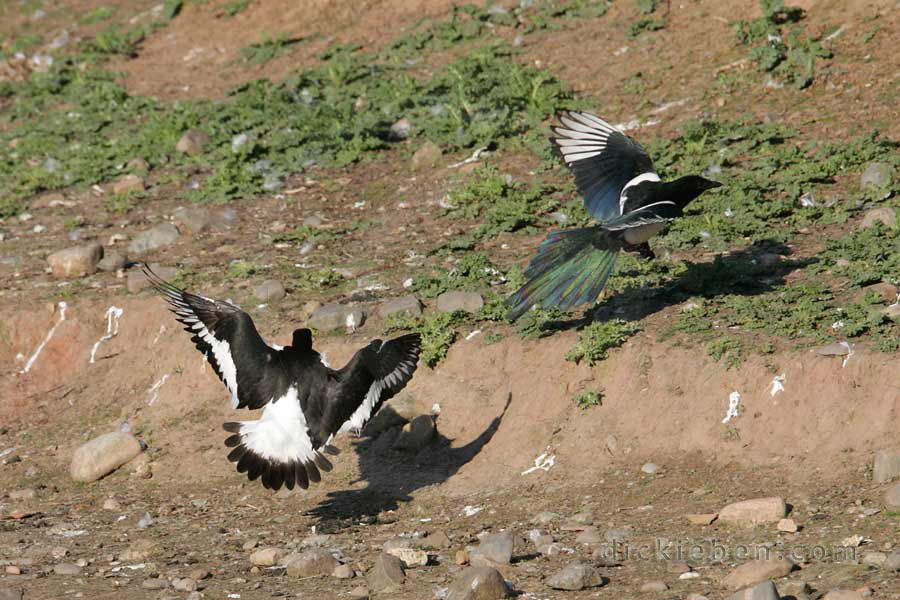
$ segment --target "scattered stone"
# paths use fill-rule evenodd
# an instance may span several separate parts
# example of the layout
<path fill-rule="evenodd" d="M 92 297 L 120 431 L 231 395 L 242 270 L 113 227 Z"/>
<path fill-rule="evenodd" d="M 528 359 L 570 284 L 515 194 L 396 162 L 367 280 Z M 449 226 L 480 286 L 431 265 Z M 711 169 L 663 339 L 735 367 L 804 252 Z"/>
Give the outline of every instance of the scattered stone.
<path fill-rule="evenodd" d="M 502 532 L 484 535 L 481 539 L 478 548 L 471 554 L 477 554 L 497 563 L 505 564 L 509 564 L 512 556 L 515 541 L 513 533 L 507 530 Z"/>
<path fill-rule="evenodd" d="M 204 147 L 209 141 L 209 135 L 204 131 L 197 129 L 188 129 L 179 140 L 176 145 L 176 151 L 190 155 L 197 155 L 203 152 Z"/>
<path fill-rule="evenodd" d="M 355 600 L 368 600 L 369 596 L 369 590 L 364 586 L 357 586 L 349 592 L 351 598 Z"/>
<path fill-rule="evenodd" d="M 874 293 L 881 297 L 881 299 L 889 303 L 896 302 L 898 294 L 900 294 L 900 288 L 888 282 L 880 282 L 863 287 L 852 299 L 853 302 L 859 302 L 866 295 L 870 293 Z"/>
<path fill-rule="evenodd" d="M 796 522 L 792 519 L 785 518 L 780 520 L 777 525 L 777 530 L 783 532 L 791 533 L 795 533 L 799 530 Z"/>
<path fill-rule="evenodd" d="M 668 586 L 665 582 L 657 580 L 658 581 L 650 581 L 642 585 L 640 589 L 641 592 L 663 592 L 668 590 Z"/>
<path fill-rule="evenodd" d="M 407 424 L 403 426 L 392 447 L 396 450 L 405 451 L 416 453 L 425 448 L 435 435 L 435 429 L 434 420 L 431 415 L 419 415 Z"/>
<path fill-rule="evenodd" d="M 629 528 L 623 529 L 611 529 L 606 531 L 605 536 L 606 540 L 611 542 L 618 540 L 624 540 L 628 538 L 633 534 L 633 530 Z"/>
<path fill-rule="evenodd" d="M 103 257 L 97 264 L 98 269 L 105 272 L 114 272 L 125 267 L 127 260 L 127 256 L 123 253 L 116 250 L 104 250 Z"/>
<path fill-rule="evenodd" d="M 705 526 L 710 524 L 718 518 L 718 513 L 708 513 L 704 514 L 690 514 L 685 516 L 691 524 Z"/>
<path fill-rule="evenodd" d="M 284 298 L 286 293 L 283 284 L 279 281 L 271 279 L 264 281 L 253 288 L 253 294 L 260 302 L 269 302 L 278 301 Z"/>
<path fill-rule="evenodd" d="M 727 600 L 779 600 L 779 595 L 773 582 L 769 581 L 765 581 L 754 586 L 737 592 L 729 596 Z"/>
<path fill-rule="evenodd" d="M 59 279 L 65 279 L 89 275 L 97 272 L 97 266 L 103 256 L 103 248 L 101 244 L 95 242 L 90 244 L 68 248 L 50 254 L 47 258 L 53 276 Z"/>
<path fill-rule="evenodd" d="M 332 576 L 339 579 L 348 579 L 354 577 L 355 574 L 353 570 L 350 565 L 344 564 L 339 564 L 333 569 Z"/>
<path fill-rule="evenodd" d="M 347 323 L 353 323 L 353 328 L 358 328 L 362 326 L 365 321 L 366 315 L 364 309 L 338 304 L 330 304 L 318 307 L 308 319 L 308 324 L 311 328 L 323 331 L 328 331 L 343 328 L 349 328 Z"/>
<path fill-rule="evenodd" d="M 426 141 L 415 153 L 411 160 L 411 165 L 413 169 L 417 169 L 433 167 L 439 162 L 443 154 L 440 147 L 430 141 Z"/>
<path fill-rule="evenodd" d="M 887 490 L 885 494 L 884 499 L 886 506 L 892 509 L 896 508 L 900 508 L 900 482 L 892 486 Z"/>
<path fill-rule="evenodd" d="M 158 249 L 167 247 L 177 242 L 180 234 L 176 226 L 170 223 L 164 223 L 155 226 L 136 235 L 129 245 L 128 250 L 129 254 L 139 254 Z"/>
<path fill-rule="evenodd" d="M 415 398 L 409 395 L 405 395 L 400 397 L 396 397 L 386 402 L 367 425 L 365 429 L 370 435 L 375 436 L 395 427 L 401 427 L 415 418 L 419 416 L 420 412 L 416 405 Z"/>
<path fill-rule="evenodd" d="M 464 550 L 458 550 L 455 554 L 454 558 L 456 565 L 464 565 L 469 562 L 469 558 L 468 553 Z"/>
<path fill-rule="evenodd" d="M 739 525 L 750 526 L 762 523 L 777 522 L 786 516 L 786 505 L 784 499 L 777 497 L 767 497 L 748 500 L 730 504 L 719 511 L 718 519 L 722 522 Z"/>
<path fill-rule="evenodd" d="M 402 118 L 391 125 L 389 132 L 389 139 L 396 141 L 401 141 L 406 139 L 409 137 L 411 126 L 409 120 L 405 118 Z"/>
<path fill-rule="evenodd" d="M 666 560 L 666 571 L 669 573 L 677 574 L 681 575 L 682 574 L 691 572 L 692 570 L 691 566 L 685 561 L 677 560 Z"/>
<path fill-rule="evenodd" d="M 877 451 L 874 459 L 873 478 L 876 483 L 885 483 L 890 481 L 895 478 L 900 477 L 900 448 L 885 448 Z"/>
<path fill-rule="evenodd" d="M 157 543 L 149 539 L 138 539 L 131 543 L 127 549 L 119 557 L 119 561 L 130 561 L 139 562 L 147 559 L 158 551 L 158 547 Z"/>
<path fill-rule="evenodd" d="M 119 179 L 112 183 L 111 190 L 113 194 L 120 194 L 139 193 L 145 191 L 145 182 L 143 178 L 137 175 L 131 174 L 126 174 L 119 178 Z"/>
<path fill-rule="evenodd" d="M 29 500 L 35 498 L 36 494 L 35 490 L 30 488 L 26 488 L 19 490 L 14 490 L 9 492 L 9 499 L 16 501 L 25 500 Z"/>
<path fill-rule="evenodd" d="M 860 177 L 860 186 L 861 190 L 865 190 L 870 187 L 879 188 L 884 189 L 891 185 L 893 174 L 893 169 L 890 164 L 881 162 L 870 162 Z"/>
<path fill-rule="evenodd" d="M 55 574 L 60 575 L 64 575 L 68 576 L 81 574 L 82 568 L 77 565 L 73 563 L 60 563 L 55 565 L 53 570 Z"/>
<path fill-rule="evenodd" d="M 286 555 L 286 551 L 283 549 L 275 547 L 266 547 L 253 552 L 250 556 L 250 561 L 252 565 L 259 566 L 272 566 L 277 564 Z"/>
<path fill-rule="evenodd" d="M 140 157 L 136 157 L 128 161 L 126 168 L 132 171 L 141 173 L 145 173 L 149 171 L 150 166 L 148 162 L 144 159 Z"/>
<path fill-rule="evenodd" d="M 190 571 L 188 577 L 197 581 L 201 581 L 210 577 L 210 572 L 206 569 L 201 568 L 197 568 Z"/>
<path fill-rule="evenodd" d="M 428 562 L 428 554 L 424 551 L 411 548 L 392 548 L 386 551 L 387 553 L 398 558 L 403 562 L 405 567 L 426 566 Z"/>
<path fill-rule="evenodd" d="M 822 597 L 822 600 L 862 600 L 863 595 L 854 590 L 838 589 L 831 590 Z"/>
<path fill-rule="evenodd" d="M 890 571 L 900 571 L 900 549 L 897 549 L 888 554 L 884 563 L 883 568 Z"/>
<path fill-rule="evenodd" d="M 451 541 L 445 532 L 441 531 L 436 531 L 428 535 L 420 541 L 419 545 L 421 548 L 437 550 L 449 548 L 452 545 Z"/>
<path fill-rule="evenodd" d="M 367 576 L 367 580 L 369 588 L 377 592 L 381 592 L 393 589 L 401 585 L 405 579 L 403 563 L 399 558 L 385 553 L 380 553 L 376 558 L 373 566 Z"/>
<path fill-rule="evenodd" d="M 789 574 L 794 567 L 794 563 L 786 559 L 778 560 L 751 560 L 737 567 L 722 580 L 722 585 L 732 590 L 737 590 L 741 588 L 750 586 L 763 581 L 783 577 Z"/>
<path fill-rule="evenodd" d="M 641 468 L 641 472 L 648 474 L 654 474 L 658 472 L 659 468 L 655 463 L 649 462 L 651 463 L 645 463 Z"/>
<path fill-rule="evenodd" d="M 197 582 L 190 578 L 175 578 L 172 582 L 172 586 L 176 591 L 189 592 L 194 592 L 197 588 Z"/>
<path fill-rule="evenodd" d="M 583 530 L 576 536 L 575 541 L 576 544 L 584 544 L 588 545 L 595 544 L 599 544 L 605 541 L 605 536 L 602 536 L 597 528 L 593 526 L 585 526 Z"/>
<path fill-rule="evenodd" d="M 14 565 L 6 565 L 5 569 L 5 573 L 11 575 L 17 575 L 21 574 L 21 570 L 18 566 Z M 0 600 L 2 600 L 2 591 L 0 591 Z"/>
<path fill-rule="evenodd" d="M 818 347 L 815 350 L 816 353 L 824 356 L 844 356 L 849 355 L 850 349 L 847 345 L 840 343 L 834 343 Z"/>
<path fill-rule="evenodd" d="M 896 211 L 890 207 L 876 207 L 866 211 L 863 217 L 860 228 L 869 228 L 880 222 L 887 227 L 894 227 L 897 222 Z"/>
<path fill-rule="evenodd" d="M 70 474 L 75 481 L 88 482 L 97 480 L 137 456 L 141 451 L 140 443 L 133 435 L 119 431 L 115 431 L 100 436 L 80 446 L 73 455 L 70 467 Z"/>
<path fill-rule="evenodd" d="M 865 553 L 862 558 L 862 563 L 876 567 L 882 567 L 886 563 L 887 557 L 887 553 L 876 551 Z"/>
<path fill-rule="evenodd" d="M 457 575 L 449 589 L 446 600 L 500 600 L 510 596 L 510 591 L 502 575 L 496 569 L 482 566 L 478 567 L 473 566 L 467 568 Z"/>
<path fill-rule="evenodd" d="M 247 541 L 242 545 L 242 549 L 245 551 L 251 550 L 257 547 L 260 541 L 254 538 Z"/>
<path fill-rule="evenodd" d="M 451 291 L 447 291 L 438 296 L 436 303 L 437 310 L 441 312 L 452 312 L 459 310 L 471 313 L 476 313 L 482 309 L 484 305 L 483 297 L 477 292 Z"/>
<path fill-rule="evenodd" d="M 169 582 L 165 578 L 159 577 L 155 577 L 144 580 L 141 584 L 142 589 L 154 590 L 160 590 L 168 588 Z"/>
<path fill-rule="evenodd" d="M 534 516 L 531 521 L 532 523 L 537 524 L 545 525 L 557 520 L 561 517 L 558 513 L 547 511 L 543 511 Z"/>
<path fill-rule="evenodd" d="M 812 590 L 805 580 L 786 580 L 778 586 L 781 588 L 780 593 L 786 596 L 797 596 L 809 594 Z"/>
<path fill-rule="evenodd" d="M 317 547 L 313 547 L 297 555 L 291 555 L 285 559 L 286 572 L 288 576 L 301 578 L 319 575 L 328 575 L 332 574 L 335 568 L 339 563 L 330 552 L 322 548 Z"/>
<path fill-rule="evenodd" d="M 150 283 L 143 271 L 139 269 L 129 269 L 126 285 L 128 291 L 135 294 L 150 286 Z M 178 274 L 178 269 L 173 267 L 163 266 L 158 263 L 151 263 L 149 266 L 158 276 L 165 280 L 173 280 Z"/>
<path fill-rule="evenodd" d="M 554 589 L 576 591 L 591 587 L 603 586 L 607 581 L 594 567 L 586 563 L 578 562 L 569 565 L 548 579 L 545 584 Z"/>
<path fill-rule="evenodd" d="M 173 212 L 172 216 L 174 221 L 184 227 L 191 233 L 198 234 L 206 230 L 211 226 L 212 218 L 209 210 L 204 207 L 180 207 Z"/>
<path fill-rule="evenodd" d="M 418 316 L 422 314 L 422 304 L 415 296 L 411 295 L 390 299 L 379 305 L 376 311 L 378 317 L 384 319 L 392 315 Z"/>

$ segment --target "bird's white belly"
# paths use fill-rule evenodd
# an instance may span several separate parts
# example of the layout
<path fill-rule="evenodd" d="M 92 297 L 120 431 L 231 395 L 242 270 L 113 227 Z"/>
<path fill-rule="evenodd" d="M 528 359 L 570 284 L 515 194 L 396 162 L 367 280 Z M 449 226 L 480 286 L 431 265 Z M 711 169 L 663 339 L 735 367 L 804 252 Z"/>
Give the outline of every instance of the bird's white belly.
<path fill-rule="evenodd" d="M 625 231 L 624 238 L 627 243 L 632 244 L 642 244 L 661 231 L 668 223 L 652 223 L 650 224 L 628 229 Z"/>

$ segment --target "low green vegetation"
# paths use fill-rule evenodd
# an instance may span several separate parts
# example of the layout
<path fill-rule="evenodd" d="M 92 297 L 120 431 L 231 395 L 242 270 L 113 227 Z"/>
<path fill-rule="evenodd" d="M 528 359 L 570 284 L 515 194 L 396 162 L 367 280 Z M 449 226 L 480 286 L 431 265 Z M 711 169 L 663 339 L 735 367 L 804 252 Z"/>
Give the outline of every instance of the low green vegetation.
<path fill-rule="evenodd" d="M 602 405 L 602 396 L 598 391 L 586 390 L 577 394 L 574 398 L 575 403 L 580 409 L 585 410 L 593 407 Z"/>
<path fill-rule="evenodd" d="M 429 312 L 417 317 L 406 315 L 392 315 L 389 319 L 385 330 L 386 334 L 401 330 L 417 332 L 422 336 L 422 348 L 420 357 L 428 366 L 432 368 L 445 358 L 449 349 L 458 336 L 457 326 L 467 321 L 468 315 L 461 310 L 449 313 L 435 312 Z"/>
<path fill-rule="evenodd" d="M 290 38 L 284 34 L 280 34 L 276 36 L 272 36 L 265 34 L 259 42 L 254 43 L 242 49 L 241 54 L 244 60 L 252 64 L 262 65 L 285 54 L 290 50 L 292 46 L 305 40 L 302 38 Z"/>
<path fill-rule="evenodd" d="M 590 367 L 608 356 L 608 350 L 622 345 L 627 339 L 640 330 L 640 326 L 636 323 L 617 319 L 611 319 L 604 321 L 597 321 L 588 325 L 578 333 L 578 340 L 576 344 L 565 356 L 566 360 L 577 362 L 585 361 Z"/>

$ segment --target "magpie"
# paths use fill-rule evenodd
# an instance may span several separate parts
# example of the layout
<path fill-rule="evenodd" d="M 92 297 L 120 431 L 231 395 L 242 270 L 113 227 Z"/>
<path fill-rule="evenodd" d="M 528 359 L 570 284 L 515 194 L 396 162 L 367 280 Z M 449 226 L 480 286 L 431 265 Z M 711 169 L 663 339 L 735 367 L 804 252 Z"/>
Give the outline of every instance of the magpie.
<path fill-rule="evenodd" d="M 335 434 L 352 430 L 359 431 L 384 403 L 407 385 L 416 369 L 421 347 L 420 334 L 413 333 L 385 341 L 375 339 L 358 351 L 342 369 L 332 370 L 321 355 L 312 348 L 312 335 L 309 329 L 295 329 L 290 346 L 269 345 L 262 339 L 249 315 L 232 302 L 213 299 L 187 292 L 160 278 L 144 262 L 142 269 L 151 284 L 163 297 L 174 314 L 230 393 L 232 408 L 263 409 L 259 420 L 224 423 L 224 430 L 232 434 L 224 442 L 231 449 L 227 460 L 236 463 L 237 472 L 246 473 L 251 482 L 259 478 L 265 488 L 277 490 L 284 486 L 292 490 L 295 484 L 304 489 L 321 479 L 320 471 L 332 471 L 332 463 L 323 455 L 339 453 L 330 443 Z"/>
<path fill-rule="evenodd" d="M 705 191 L 723 185 L 696 175 L 688 175 L 669 182 L 661 181 L 646 150 L 635 141 L 592 113 L 565 111 L 557 115 L 561 125 L 551 127 L 553 148 L 575 177 L 576 186 L 585 203 L 585 207 L 598 223 L 594 226 L 551 232 L 541 244 L 525 272 L 526 283 L 507 299 L 508 319 L 514 321 L 534 305 L 566 309 L 576 305 L 595 301 L 612 273 L 619 250 L 635 251 L 646 257 L 653 257 L 647 241 L 681 215 L 685 206 Z"/>

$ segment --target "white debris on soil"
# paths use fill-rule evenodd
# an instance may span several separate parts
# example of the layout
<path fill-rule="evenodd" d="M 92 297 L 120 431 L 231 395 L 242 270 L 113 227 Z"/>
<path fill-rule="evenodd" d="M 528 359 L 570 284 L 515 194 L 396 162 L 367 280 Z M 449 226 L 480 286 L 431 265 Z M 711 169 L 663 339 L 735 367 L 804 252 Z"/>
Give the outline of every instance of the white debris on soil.
<path fill-rule="evenodd" d="M 729 397 L 729 406 L 725 417 L 723 418 L 722 423 L 726 423 L 739 415 L 738 411 L 738 407 L 740 402 L 741 397 L 739 392 L 733 391 Z"/>
<path fill-rule="evenodd" d="M 526 470 L 521 473 L 522 476 L 526 475 L 537 470 L 549 471 L 550 468 L 555 465 L 555 455 L 545 452 L 537 457 L 534 461 L 534 466 Z"/>
<path fill-rule="evenodd" d="M 840 345 L 844 346 L 848 351 L 842 363 L 842 368 L 846 367 L 847 364 L 851 356 L 853 355 L 852 346 L 849 342 L 845 341 L 841 341 Z"/>
<path fill-rule="evenodd" d="M 479 507 L 467 505 L 463 508 L 462 512 L 465 516 L 470 517 L 482 511 L 484 507 Z"/>
<path fill-rule="evenodd" d="M 482 333 L 480 329 L 477 329 L 468 334 L 465 339 L 467 341 L 472 339 L 481 333 Z"/>
<path fill-rule="evenodd" d="M 441 412 L 441 407 L 439 403 L 434 403 L 431 408 L 431 414 L 434 415 L 439 415 Z"/>
<path fill-rule="evenodd" d="M 154 383 L 148 391 L 148 394 L 153 394 L 148 402 L 148 405 L 152 405 L 158 400 L 159 394 L 159 390 L 162 386 L 168 379 L 170 376 L 170 374 L 164 374 L 161 379 Z"/>
<path fill-rule="evenodd" d="M 107 333 L 98 340 L 94 345 L 91 351 L 89 364 L 94 364 L 96 353 L 101 343 L 110 339 L 118 335 L 119 329 L 119 321 L 124 311 L 124 309 L 116 307 L 113 304 L 106 312 L 108 322 L 107 329 Z"/>
<path fill-rule="evenodd" d="M 786 374 L 787 373 L 783 373 L 774 377 L 771 383 L 772 387 L 770 392 L 773 397 L 779 393 L 784 391 L 784 385 Z"/>
<path fill-rule="evenodd" d="M 58 326 L 65 320 L 65 316 L 67 305 L 65 301 L 61 301 L 57 304 L 60 310 L 60 316 L 59 320 L 48 332 L 46 336 L 36 349 L 21 371 L 21 373 L 27 373 L 31 368 L 45 346 L 50 340 L 54 334 Z"/>
<path fill-rule="evenodd" d="M 472 155 L 468 158 L 462 161 L 452 164 L 447 167 L 448 169 L 452 169 L 477 161 L 481 156 L 487 149 L 487 147 L 483 147 L 475 150 Z"/>
<path fill-rule="evenodd" d="M 166 330 L 166 327 L 163 323 L 160 327 L 159 331 L 152 342 L 152 345 L 155 345 L 159 340 L 162 335 Z"/>
<path fill-rule="evenodd" d="M 149 512 L 145 512 L 143 516 L 138 520 L 137 527 L 140 529 L 145 529 L 152 525 L 153 520 Z"/>

